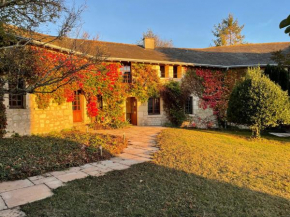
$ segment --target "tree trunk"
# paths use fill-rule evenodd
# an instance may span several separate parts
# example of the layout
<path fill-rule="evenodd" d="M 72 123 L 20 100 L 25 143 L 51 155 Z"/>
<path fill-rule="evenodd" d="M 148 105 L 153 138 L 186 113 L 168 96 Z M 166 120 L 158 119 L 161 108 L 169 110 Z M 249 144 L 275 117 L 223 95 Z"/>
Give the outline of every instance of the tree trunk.
<path fill-rule="evenodd" d="M 2 138 L 6 132 L 7 121 L 6 112 L 6 108 L 4 104 L 4 93 L 1 89 L 1 86 L 0 89 L 0 138 Z"/>
<path fill-rule="evenodd" d="M 252 137 L 255 138 L 260 138 L 260 131 L 261 131 L 259 127 L 253 127 L 252 130 Z"/>

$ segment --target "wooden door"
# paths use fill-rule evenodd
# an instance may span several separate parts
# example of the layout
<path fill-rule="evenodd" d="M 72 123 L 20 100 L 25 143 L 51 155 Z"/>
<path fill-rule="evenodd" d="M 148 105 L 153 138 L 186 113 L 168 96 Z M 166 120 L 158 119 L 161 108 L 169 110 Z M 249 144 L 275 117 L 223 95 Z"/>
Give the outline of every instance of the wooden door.
<path fill-rule="evenodd" d="M 131 100 L 131 106 L 132 110 L 131 117 L 131 124 L 133 125 L 137 125 L 137 102 L 136 98 L 132 97 Z"/>
<path fill-rule="evenodd" d="M 133 125 L 137 125 L 137 102 L 136 98 L 132 97 L 128 97 L 126 101 L 126 118 L 128 122 L 129 120 L 129 123 Z"/>
<path fill-rule="evenodd" d="M 82 111 L 81 106 L 80 93 L 79 91 L 75 91 L 74 94 L 74 99 L 72 103 L 73 113 L 73 122 L 82 122 Z"/>

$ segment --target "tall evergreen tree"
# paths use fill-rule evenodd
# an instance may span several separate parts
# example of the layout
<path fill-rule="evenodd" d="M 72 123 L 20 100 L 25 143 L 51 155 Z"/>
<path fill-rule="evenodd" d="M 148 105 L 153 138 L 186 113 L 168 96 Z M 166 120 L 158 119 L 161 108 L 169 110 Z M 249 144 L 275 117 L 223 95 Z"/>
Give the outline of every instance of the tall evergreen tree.
<path fill-rule="evenodd" d="M 240 26 L 239 26 L 237 18 L 235 21 L 232 14 L 229 14 L 227 18 L 222 20 L 222 22 L 217 25 L 214 26 L 214 31 L 212 31 L 213 35 L 217 38 L 216 39 L 212 41 L 214 42 L 216 46 L 222 46 L 231 45 L 242 44 L 246 43 L 244 41 L 245 36 L 241 34 L 242 29 L 243 31 L 244 25 Z"/>

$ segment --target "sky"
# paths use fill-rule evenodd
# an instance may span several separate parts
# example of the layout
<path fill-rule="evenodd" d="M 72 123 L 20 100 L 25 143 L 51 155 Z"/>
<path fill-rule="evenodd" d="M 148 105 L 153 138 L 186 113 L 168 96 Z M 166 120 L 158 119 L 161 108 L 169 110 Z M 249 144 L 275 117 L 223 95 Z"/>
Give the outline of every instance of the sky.
<path fill-rule="evenodd" d="M 286 35 L 283 30 L 279 29 L 279 23 L 290 14 L 290 0 L 191 0 L 87 0 L 86 4 L 87 6 L 82 15 L 82 30 L 87 32 L 92 36 L 99 35 L 99 40 L 104 41 L 134 44 L 142 37 L 142 33 L 150 28 L 154 33 L 159 35 L 163 39 L 172 40 L 175 47 L 192 48 L 204 48 L 214 44 L 212 40 L 214 39 L 212 32 L 214 25 L 220 23 L 231 12 L 238 21 L 240 25 L 244 24 L 245 26 L 242 32 L 245 36 L 245 41 L 251 43 L 280 42 L 285 42 L 290 41 L 289 35 Z M 84 0 L 75 0 L 76 5 L 82 4 Z M 72 1 L 67 0 L 70 5 Z"/>

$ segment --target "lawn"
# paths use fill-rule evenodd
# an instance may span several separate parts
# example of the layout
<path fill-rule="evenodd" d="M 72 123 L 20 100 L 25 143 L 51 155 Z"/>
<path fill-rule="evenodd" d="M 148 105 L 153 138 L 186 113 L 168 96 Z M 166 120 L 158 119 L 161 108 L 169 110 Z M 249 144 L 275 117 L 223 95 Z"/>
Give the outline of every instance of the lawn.
<path fill-rule="evenodd" d="M 177 129 L 167 129 L 162 132 L 158 139 L 161 150 L 155 154 L 154 162 L 136 165 L 125 171 L 115 171 L 101 177 L 90 177 L 72 182 L 67 185 L 56 190 L 53 197 L 20 207 L 30 216 L 146 216 L 286 216 L 290 216 L 290 143 L 287 139 L 279 140 L 271 137 L 261 140 L 250 140 L 247 134 L 224 133 L 220 132 Z"/>
<path fill-rule="evenodd" d="M 101 160 L 108 159 L 114 155 L 120 153 L 127 145 L 127 141 L 125 141 L 120 137 L 105 135 L 99 135 L 91 133 L 84 133 L 77 131 L 64 131 L 59 133 L 53 133 L 45 135 L 33 136 L 27 136 L 11 138 L 0 138 L 0 181 L 20 179 L 45 173 L 51 171 L 62 170 L 70 167 L 82 165 L 91 162 L 95 162 Z M 102 154 L 98 147 L 102 146 Z"/>

